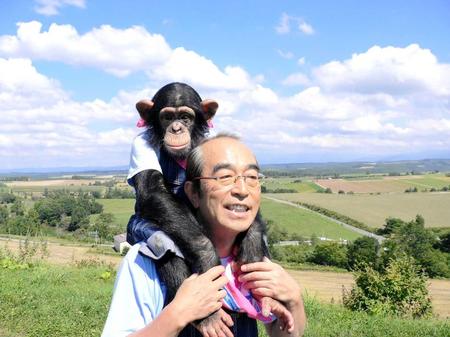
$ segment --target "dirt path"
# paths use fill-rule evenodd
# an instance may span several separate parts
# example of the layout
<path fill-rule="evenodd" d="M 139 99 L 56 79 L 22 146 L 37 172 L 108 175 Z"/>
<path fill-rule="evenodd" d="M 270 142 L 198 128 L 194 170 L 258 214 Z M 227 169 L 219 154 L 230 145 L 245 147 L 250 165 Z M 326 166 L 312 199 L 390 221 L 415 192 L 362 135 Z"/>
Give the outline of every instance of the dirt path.
<path fill-rule="evenodd" d="M 309 271 L 289 270 L 289 273 L 298 281 L 301 286 L 303 293 L 315 297 L 323 302 L 327 302 L 342 303 L 342 286 L 349 290 L 354 283 L 352 273 L 341 273 L 318 271 Z M 52 263 L 61 264 L 73 263 L 82 260 L 91 260 L 102 261 L 106 263 L 111 263 L 118 266 L 121 260 L 121 256 L 107 255 L 89 252 L 90 247 L 68 246 L 52 243 L 48 243 L 48 249 L 49 255 L 47 259 Z M 431 280 L 429 283 L 429 289 L 432 300 L 434 312 L 442 318 L 450 318 L 450 280 Z M 13 251 L 17 251 L 20 243 L 16 241 L 0 240 L 0 247 L 7 247 Z M 2 336 L 0 331 L 0 337 Z"/>

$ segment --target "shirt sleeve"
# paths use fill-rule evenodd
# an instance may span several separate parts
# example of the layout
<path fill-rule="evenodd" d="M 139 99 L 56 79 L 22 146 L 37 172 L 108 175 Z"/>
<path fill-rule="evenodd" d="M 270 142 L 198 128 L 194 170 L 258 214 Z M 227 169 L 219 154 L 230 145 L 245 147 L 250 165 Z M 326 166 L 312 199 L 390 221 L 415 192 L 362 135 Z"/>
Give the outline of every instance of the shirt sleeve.
<path fill-rule="evenodd" d="M 161 285 L 158 277 L 155 266 L 152 260 L 138 253 L 141 244 L 137 244 L 132 247 L 124 258 L 117 275 L 113 297 L 107 319 L 103 330 L 102 337 L 124 337 L 138 330 L 143 328 L 153 320 L 162 310 L 164 302 L 164 289 Z"/>
<path fill-rule="evenodd" d="M 130 185 L 134 187 L 132 178 L 137 174 L 142 171 L 151 169 L 156 170 L 162 173 L 162 170 L 159 163 L 157 154 L 150 144 L 148 140 L 148 130 L 136 136 L 133 142 L 130 157 L 130 162 L 128 175 L 127 180 Z"/>

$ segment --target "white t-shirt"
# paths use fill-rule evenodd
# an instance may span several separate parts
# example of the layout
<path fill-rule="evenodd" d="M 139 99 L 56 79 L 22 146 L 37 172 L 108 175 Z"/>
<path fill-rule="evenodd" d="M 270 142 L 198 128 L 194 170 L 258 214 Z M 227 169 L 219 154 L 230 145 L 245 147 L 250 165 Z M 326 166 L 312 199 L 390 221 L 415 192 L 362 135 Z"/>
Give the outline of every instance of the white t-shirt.
<path fill-rule="evenodd" d="M 149 141 L 150 136 L 148 131 L 144 131 L 136 136 L 133 142 L 130 157 L 130 162 L 128 174 L 127 179 L 128 184 L 134 187 L 132 179 L 135 175 L 145 170 L 156 170 L 162 173 L 162 170 L 158 160 L 159 154 L 159 149 L 154 149 L 151 145 Z"/>

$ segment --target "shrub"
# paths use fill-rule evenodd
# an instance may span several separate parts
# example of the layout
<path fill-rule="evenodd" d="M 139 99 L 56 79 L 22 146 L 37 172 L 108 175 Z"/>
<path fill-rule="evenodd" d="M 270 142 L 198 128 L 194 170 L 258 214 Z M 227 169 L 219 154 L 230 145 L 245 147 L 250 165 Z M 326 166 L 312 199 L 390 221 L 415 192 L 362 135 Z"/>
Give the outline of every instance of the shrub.
<path fill-rule="evenodd" d="M 386 269 L 379 272 L 369 266 L 355 273 L 355 286 L 349 291 L 343 290 L 343 303 L 345 307 L 355 311 L 365 311 L 371 314 L 391 314 L 399 316 L 416 318 L 430 316 L 432 311 L 430 298 L 428 297 L 428 293 L 425 275 L 419 271 L 412 258 L 404 255 L 403 257 L 390 261 Z"/>
<path fill-rule="evenodd" d="M 313 251 L 311 255 L 308 260 L 310 262 L 322 265 L 333 266 L 344 268 L 348 267 L 347 266 L 347 247 L 338 243 L 334 242 L 324 242 L 326 243 L 321 243 L 315 246 Z"/>
<path fill-rule="evenodd" d="M 379 245 L 376 239 L 369 237 L 362 237 L 357 239 L 353 242 L 348 245 L 347 254 L 348 266 L 352 269 L 357 269 L 361 265 L 370 265 L 376 268 L 377 264 L 377 256 L 379 248 Z"/>

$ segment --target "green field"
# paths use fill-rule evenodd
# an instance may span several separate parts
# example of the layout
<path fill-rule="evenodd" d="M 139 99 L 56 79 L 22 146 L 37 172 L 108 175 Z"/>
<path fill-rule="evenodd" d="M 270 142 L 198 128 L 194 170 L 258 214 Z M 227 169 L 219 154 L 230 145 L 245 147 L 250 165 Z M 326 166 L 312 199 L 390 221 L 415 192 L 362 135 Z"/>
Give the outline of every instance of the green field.
<path fill-rule="evenodd" d="M 297 178 L 299 179 L 293 178 L 286 178 L 268 178 L 264 179 L 263 185 L 268 189 L 272 190 L 279 189 L 293 189 L 299 192 L 316 192 L 321 189 L 320 187 L 310 180 L 303 179 Z"/>
<path fill-rule="evenodd" d="M 108 312 L 114 281 L 114 275 L 108 267 L 87 262 L 85 264 L 60 266 L 44 264 L 21 270 L 14 261 L 5 262 L 0 255 L 0 285 L 0 336 L 15 337 L 43 337 L 100 336 Z M 450 333 L 450 321 L 433 319 L 423 320 L 401 319 L 383 316 L 370 316 L 366 314 L 348 311 L 339 305 L 323 304 L 312 298 L 305 297 L 305 306 L 308 319 L 308 324 L 304 337 L 383 337 L 387 336 L 410 337 L 447 337 Z M 260 337 L 265 337 L 264 329 L 260 329 Z"/>
<path fill-rule="evenodd" d="M 296 233 L 305 237 L 310 237 L 314 234 L 320 237 L 325 237 L 337 240 L 341 239 L 354 240 L 361 235 L 346 228 L 311 211 L 279 203 L 263 198 L 262 200 L 261 209 L 264 219 L 271 220 L 276 224 L 291 233 Z"/>
<path fill-rule="evenodd" d="M 117 224 L 125 229 L 131 215 L 134 213 L 134 209 L 135 199 L 97 199 L 98 202 L 103 205 L 105 213 L 112 213 L 115 217 Z"/>
<path fill-rule="evenodd" d="M 368 194 L 355 194 L 351 195 L 312 193 L 284 194 L 270 194 L 271 197 L 291 201 L 299 201 L 320 206 L 348 216 L 354 219 L 373 227 L 380 227 L 384 224 L 387 217 L 397 217 L 409 222 L 418 214 L 424 216 L 426 227 L 450 227 L 450 193 L 440 192 L 438 193 L 395 193 L 374 195 Z"/>
<path fill-rule="evenodd" d="M 263 215 L 266 220 L 271 220 L 276 224 L 284 228 L 291 233 L 296 233 L 309 238 L 312 234 L 338 240 L 339 238 L 350 240 L 354 240 L 360 235 L 349 230 L 311 211 L 297 208 L 287 205 L 280 204 L 266 199 L 262 199 L 261 209 Z M 134 212 L 134 199 L 97 199 L 104 207 L 104 212 L 111 213 L 115 216 L 118 224 L 125 227 L 128 222 L 129 218 Z"/>

